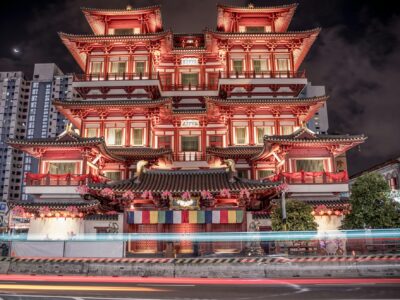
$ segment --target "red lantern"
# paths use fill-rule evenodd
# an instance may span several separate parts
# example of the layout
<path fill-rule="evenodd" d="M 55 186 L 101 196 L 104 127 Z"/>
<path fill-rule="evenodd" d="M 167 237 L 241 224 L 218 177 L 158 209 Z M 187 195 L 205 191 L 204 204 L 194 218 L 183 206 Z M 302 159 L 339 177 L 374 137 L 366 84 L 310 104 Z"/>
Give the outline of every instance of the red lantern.
<path fill-rule="evenodd" d="M 339 216 L 341 214 L 340 211 L 337 210 L 334 212 L 336 216 Z"/>
<path fill-rule="evenodd" d="M 81 211 L 79 214 L 80 219 L 81 218 L 83 217 L 83 213 Z"/>
<path fill-rule="evenodd" d="M 315 215 L 315 211 L 314 210 L 310 213 L 314 216 Z"/>
<path fill-rule="evenodd" d="M 332 213 L 331 209 L 330 211 L 329 209 L 327 212 L 328 215 L 331 215 Z"/>

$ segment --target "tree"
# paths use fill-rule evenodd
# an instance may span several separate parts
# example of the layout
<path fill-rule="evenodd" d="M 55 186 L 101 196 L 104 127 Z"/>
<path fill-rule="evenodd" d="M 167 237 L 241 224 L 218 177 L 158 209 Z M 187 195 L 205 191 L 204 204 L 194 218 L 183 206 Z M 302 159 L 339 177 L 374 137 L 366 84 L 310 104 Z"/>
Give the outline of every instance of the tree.
<path fill-rule="evenodd" d="M 349 214 L 345 215 L 342 225 L 342 229 L 360 229 L 369 228 L 373 229 L 398 227 L 400 224 L 400 209 L 399 204 L 389 197 L 390 188 L 383 176 L 377 173 L 368 173 L 358 178 L 352 186 L 351 191 L 351 195 L 349 200 L 351 210 Z"/>
<path fill-rule="evenodd" d="M 287 212 L 286 229 L 288 231 L 307 231 L 316 230 L 318 226 L 314 219 L 314 216 L 312 215 L 313 207 L 301 201 L 289 200 L 289 198 L 286 202 L 286 214 Z M 279 204 L 273 208 L 271 216 L 272 226 L 273 231 L 280 231 L 285 230 L 282 221 L 282 210 Z"/>

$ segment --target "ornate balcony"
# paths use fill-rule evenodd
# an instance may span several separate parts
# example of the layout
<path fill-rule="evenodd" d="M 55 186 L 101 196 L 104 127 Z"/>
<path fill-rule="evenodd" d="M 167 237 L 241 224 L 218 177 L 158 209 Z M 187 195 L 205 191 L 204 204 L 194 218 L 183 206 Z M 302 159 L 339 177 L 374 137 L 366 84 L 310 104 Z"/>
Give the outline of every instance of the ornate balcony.
<path fill-rule="evenodd" d="M 95 175 L 87 174 L 40 174 L 26 173 L 25 179 L 26 183 L 26 186 L 78 186 L 83 184 L 92 183 L 96 183 L 106 182 L 108 179 L 104 177 Z"/>
<path fill-rule="evenodd" d="M 222 79 L 243 79 L 241 78 L 248 79 L 258 79 L 281 78 L 305 78 L 305 71 L 303 70 L 304 71 L 298 71 L 296 72 L 290 71 L 243 71 L 241 72 L 235 71 L 227 73 L 228 72 L 220 72 L 219 78 Z"/>
<path fill-rule="evenodd" d="M 97 81 L 108 81 L 129 80 L 157 80 L 158 78 L 157 74 L 143 73 L 108 73 L 106 74 L 101 73 L 97 74 L 74 74 L 74 82 Z"/>

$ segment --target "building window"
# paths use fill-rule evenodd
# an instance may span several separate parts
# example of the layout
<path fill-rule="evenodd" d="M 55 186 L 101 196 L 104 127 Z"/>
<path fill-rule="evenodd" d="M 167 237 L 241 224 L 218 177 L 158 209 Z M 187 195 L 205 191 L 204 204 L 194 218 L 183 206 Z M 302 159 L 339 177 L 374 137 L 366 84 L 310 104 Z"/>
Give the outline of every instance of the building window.
<path fill-rule="evenodd" d="M 143 146 L 144 144 L 144 129 L 142 128 L 134 128 L 132 132 L 132 138 L 134 147 L 135 146 Z"/>
<path fill-rule="evenodd" d="M 267 60 L 265 59 L 255 59 L 251 62 L 253 62 L 253 71 L 257 73 L 268 71 L 268 67 Z"/>
<path fill-rule="evenodd" d="M 302 171 L 309 172 L 317 172 L 324 171 L 324 160 L 320 159 L 306 160 L 307 159 L 303 160 L 296 160 L 296 171 L 298 172 Z"/>
<path fill-rule="evenodd" d="M 232 59 L 233 71 L 235 73 L 242 73 L 243 71 L 243 60 L 234 59 L 233 61 Z"/>
<path fill-rule="evenodd" d="M 126 71 L 126 62 L 111 62 L 111 64 L 110 73 L 117 74 L 124 74 Z"/>
<path fill-rule="evenodd" d="M 257 144 L 263 144 L 264 141 L 263 140 L 265 135 L 273 135 L 273 127 L 269 126 L 265 126 L 267 127 L 256 127 Z"/>
<path fill-rule="evenodd" d="M 103 62 L 92 62 L 91 65 L 91 74 L 101 74 L 103 70 Z"/>
<path fill-rule="evenodd" d="M 123 142 L 123 129 L 121 128 L 108 128 L 107 131 L 107 144 L 113 146 L 121 146 Z"/>
<path fill-rule="evenodd" d="M 293 133 L 293 126 L 291 125 L 284 125 L 280 126 L 281 131 L 281 135 L 289 135 Z"/>
<path fill-rule="evenodd" d="M 248 177 L 248 170 L 238 169 L 237 171 L 237 175 L 239 178 L 248 179 L 249 175 Z"/>
<path fill-rule="evenodd" d="M 260 180 L 270 176 L 274 174 L 275 172 L 272 170 L 257 170 L 257 175 Z"/>
<path fill-rule="evenodd" d="M 48 172 L 51 174 L 74 174 L 76 170 L 76 163 L 74 162 L 49 162 L 48 165 Z"/>
<path fill-rule="evenodd" d="M 247 143 L 247 127 L 235 127 L 235 134 L 236 144 L 239 145 L 243 145 Z"/>
<path fill-rule="evenodd" d="M 182 151 L 199 151 L 199 136 L 182 136 L 181 139 L 181 147 Z"/>
<path fill-rule="evenodd" d="M 219 135 L 212 135 L 210 136 L 209 137 L 209 145 L 212 147 L 223 147 L 223 136 Z"/>
<path fill-rule="evenodd" d="M 117 35 L 129 35 L 134 33 L 134 29 L 132 28 L 115 28 L 114 30 L 114 34 Z"/>
<path fill-rule="evenodd" d="M 112 181 L 117 181 L 121 180 L 121 171 L 108 171 L 104 173 L 105 177 L 106 177 Z"/>
<path fill-rule="evenodd" d="M 246 32 L 251 33 L 260 33 L 265 32 L 265 27 L 263 26 L 246 26 Z"/>
<path fill-rule="evenodd" d="M 276 61 L 276 67 L 278 72 L 281 77 L 287 77 L 290 70 L 290 62 L 288 58 L 277 58 Z"/>
<path fill-rule="evenodd" d="M 146 70 L 146 62 L 144 61 L 136 61 L 135 64 L 135 73 L 138 74 L 144 74 Z"/>
<path fill-rule="evenodd" d="M 95 128 L 87 128 L 86 131 L 86 137 L 90 138 L 93 137 L 97 137 L 97 130 L 99 129 Z"/>
<path fill-rule="evenodd" d="M 171 149 L 171 143 L 172 145 L 171 140 L 171 136 L 158 136 L 158 148 L 162 148 Z"/>
<path fill-rule="evenodd" d="M 197 86 L 198 84 L 198 73 L 182 73 L 182 85 L 185 86 Z"/>

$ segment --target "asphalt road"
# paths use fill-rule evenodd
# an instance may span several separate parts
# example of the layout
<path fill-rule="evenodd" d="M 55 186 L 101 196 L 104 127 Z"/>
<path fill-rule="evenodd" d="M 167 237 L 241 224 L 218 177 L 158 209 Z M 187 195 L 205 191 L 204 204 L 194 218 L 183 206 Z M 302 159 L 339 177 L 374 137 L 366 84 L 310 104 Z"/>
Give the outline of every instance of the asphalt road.
<path fill-rule="evenodd" d="M 104 281 L 96 282 L 96 280 L 90 281 L 64 280 L 56 277 L 57 281 L 42 280 L 39 276 L 32 280 L 14 280 L 11 276 L 8 281 L 4 278 L 0 278 L 0 299 L 8 300 L 45 299 L 64 300 L 68 299 L 81 300 L 134 299 L 172 299 L 176 300 L 193 299 L 209 300 L 214 299 L 246 300 L 285 299 L 341 299 L 400 299 L 400 280 L 366 279 L 368 280 L 352 279 L 341 280 L 329 279 L 312 279 L 308 280 L 294 279 L 282 279 L 258 281 L 256 280 L 248 281 L 240 279 L 234 279 L 223 282 L 206 283 L 198 279 L 186 280 L 172 279 L 167 282 L 162 279 L 158 282 L 157 280 L 143 281 L 139 279 L 128 282 L 121 282 L 112 278 L 108 282 Z"/>

